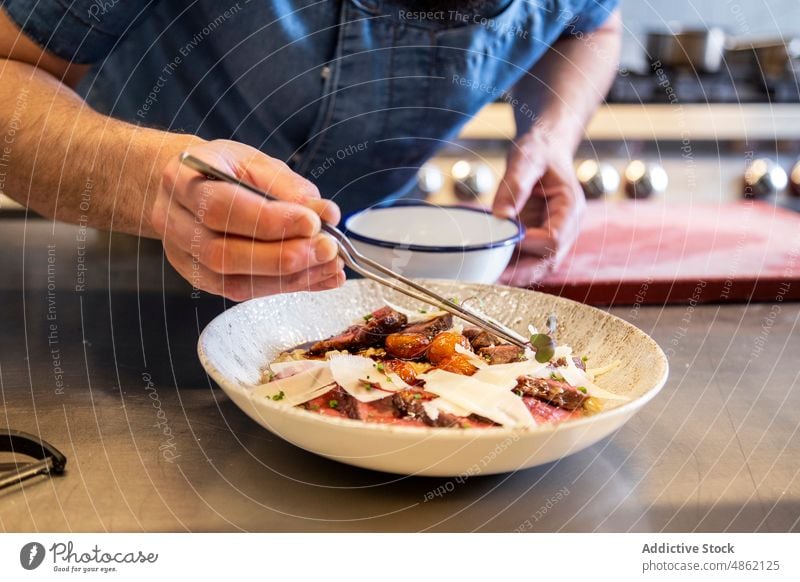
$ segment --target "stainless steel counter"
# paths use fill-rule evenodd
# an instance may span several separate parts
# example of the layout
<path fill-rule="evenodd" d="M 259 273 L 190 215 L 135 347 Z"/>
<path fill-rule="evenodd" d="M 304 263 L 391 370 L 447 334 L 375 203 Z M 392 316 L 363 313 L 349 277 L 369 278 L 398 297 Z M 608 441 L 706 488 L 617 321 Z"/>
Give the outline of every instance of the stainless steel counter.
<path fill-rule="evenodd" d="M 587 450 L 548 465 L 508 475 L 476 477 L 462 483 L 447 479 L 407 478 L 352 468 L 308 454 L 269 434 L 245 416 L 206 377 L 194 353 L 199 330 L 225 306 L 219 298 L 191 299 L 191 291 L 167 270 L 162 282 L 162 259 L 156 245 L 134 241 L 116 237 L 109 243 L 99 236 L 81 256 L 81 235 L 75 228 L 45 222 L 0 221 L 4 249 L 0 257 L 0 392 L 4 406 L 0 425 L 40 434 L 69 456 L 67 473 L 61 478 L 39 478 L 0 492 L 0 531 L 215 531 L 219 530 L 276 531 L 800 531 L 800 410 L 798 304 L 617 308 L 611 311 L 651 333 L 670 355 L 671 377 L 661 394 L 619 432 Z M 81 268 L 86 287 L 75 290 Z"/>

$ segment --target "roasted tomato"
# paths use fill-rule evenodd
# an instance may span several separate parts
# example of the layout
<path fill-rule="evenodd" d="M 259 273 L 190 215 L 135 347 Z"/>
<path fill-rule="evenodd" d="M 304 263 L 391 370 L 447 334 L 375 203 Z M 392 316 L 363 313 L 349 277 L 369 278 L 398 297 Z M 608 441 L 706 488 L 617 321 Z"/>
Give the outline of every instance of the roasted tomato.
<path fill-rule="evenodd" d="M 436 335 L 428 348 L 428 359 L 432 364 L 437 365 L 449 358 L 457 354 L 455 347 L 458 343 L 465 348 L 470 349 L 470 344 L 468 339 L 464 336 L 458 333 L 450 331 L 445 331 Z"/>
<path fill-rule="evenodd" d="M 410 360 L 417 359 L 423 356 L 431 342 L 428 337 L 420 333 L 395 333 L 387 336 L 385 343 L 385 350 L 387 354 L 393 357 L 405 360 Z"/>
<path fill-rule="evenodd" d="M 440 362 L 437 367 L 442 370 L 453 373 L 470 376 L 476 372 L 477 368 L 471 364 L 467 357 L 462 354 L 455 353 L 455 355 L 449 357 Z"/>
<path fill-rule="evenodd" d="M 414 385 L 417 380 L 416 372 L 411 364 L 400 360 L 389 360 L 384 362 L 386 369 L 396 374 L 405 382 L 410 385 Z"/>

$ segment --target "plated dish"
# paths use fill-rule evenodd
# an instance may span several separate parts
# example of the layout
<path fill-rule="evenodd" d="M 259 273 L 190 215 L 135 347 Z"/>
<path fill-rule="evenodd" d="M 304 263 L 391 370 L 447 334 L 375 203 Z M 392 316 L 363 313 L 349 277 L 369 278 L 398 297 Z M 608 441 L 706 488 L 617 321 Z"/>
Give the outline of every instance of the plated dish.
<path fill-rule="evenodd" d="M 476 327 L 466 327 L 447 312 L 432 313 L 425 308 L 414 311 L 391 305 L 386 305 L 364 315 L 338 334 L 281 353 L 266 369 L 262 391 L 265 398 L 321 415 L 402 426 L 478 429 L 493 427 L 532 427 L 545 423 L 558 423 L 584 417 L 601 411 L 607 401 L 626 401 L 628 397 L 606 392 L 595 383 L 596 377 L 613 369 L 618 361 L 595 369 L 586 369 L 586 357 L 573 354 L 570 346 L 558 345 L 553 337 L 530 326 L 531 348 L 523 349 Z M 555 325 L 556 315 L 550 314 L 551 325 Z"/>
<path fill-rule="evenodd" d="M 572 301 L 532 291 L 499 286 L 427 280 L 423 283 L 444 296 L 468 299 L 483 312 L 522 333 L 529 334 L 529 324 L 548 334 L 547 319 L 552 312 L 557 315 L 556 341 L 557 361 L 537 362 L 535 351 L 515 364 L 531 375 L 561 382 L 553 368 L 573 369 L 569 361 L 557 362 L 569 353 L 586 366 L 584 372 L 573 358 L 571 362 L 591 383 L 561 375 L 572 388 L 586 387 L 584 403 L 597 399 L 600 410 L 581 410 L 579 415 L 540 397 L 514 394 L 510 387 L 501 398 L 525 404 L 528 418 L 511 410 L 511 421 L 492 410 L 472 410 L 473 402 L 453 402 L 439 407 L 439 416 L 432 412 L 398 415 L 393 407 L 382 419 L 352 418 L 351 407 L 371 413 L 360 399 L 332 406 L 325 387 L 321 384 L 317 411 L 305 398 L 275 383 L 306 373 L 330 373 L 331 351 L 350 357 L 364 357 L 369 347 L 346 350 L 320 350 L 319 354 L 296 353 L 298 346 L 307 353 L 314 342 L 328 341 L 353 325 L 367 324 L 364 318 L 392 305 L 427 318 L 399 324 L 402 331 L 439 315 L 418 313 L 427 307 L 365 280 L 355 280 L 333 291 L 292 293 L 251 300 L 231 308 L 212 321 L 201 334 L 197 351 L 208 373 L 243 411 L 271 432 L 304 449 L 335 460 L 365 468 L 410 475 L 451 476 L 502 473 L 550 462 L 593 445 L 620 427 L 659 391 L 667 377 L 667 361 L 660 347 L 641 330 L 605 312 Z M 470 376 L 442 369 L 442 363 L 432 364 L 429 354 L 430 342 L 419 359 L 392 358 L 416 367 L 416 378 L 426 378 L 425 386 L 415 385 L 414 378 L 394 372 L 412 391 L 427 388 L 444 391 L 425 375 L 449 373 L 469 383 L 507 364 L 477 361 L 482 349 L 469 338 L 471 331 L 455 320 L 448 330 L 468 338 L 470 347 L 457 342 L 468 354 L 453 346 L 452 351 L 469 359 L 477 371 Z M 547 414 L 532 414 L 528 404 L 547 404 Z M 371 354 L 378 356 L 389 332 Z"/>

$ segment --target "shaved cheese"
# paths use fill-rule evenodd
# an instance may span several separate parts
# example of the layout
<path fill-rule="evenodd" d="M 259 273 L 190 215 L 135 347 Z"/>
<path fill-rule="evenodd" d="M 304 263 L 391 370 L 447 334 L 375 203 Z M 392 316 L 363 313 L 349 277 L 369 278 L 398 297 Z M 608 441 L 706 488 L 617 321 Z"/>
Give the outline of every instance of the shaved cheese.
<path fill-rule="evenodd" d="M 566 382 L 575 387 L 584 386 L 584 387 L 592 381 L 585 372 L 575 366 L 573 361 L 569 360 L 567 366 L 558 367 L 558 373 L 563 377 Z"/>
<path fill-rule="evenodd" d="M 328 362 L 323 360 L 312 360 L 303 359 L 299 360 L 289 360 L 281 362 L 274 362 L 269 366 L 276 379 L 281 379 L 289 377 L 310 369 L 320 367 L 328 367 Z"/>
<path fill-rule="evenodd" d="M 428 311 L 423 313 L 418 310 L 413 310 L 399 306 L 384 300 L 385 305 L 398 312 L 406 316 L 408 323 L 415 323 L 429 320 L 446 314 L 447 312 L 440 310 Z"/>
<path fill-rule="evenodd" d="M 292 397 L 286 396 L 277 402 L 285 404 L 288 406 L 297 406 L 315 399 L 329 392 L 336 387 L 334 383 L 328 385 L 324 385 L 306 392 L 298 393 Z"/>
<path fill-rule="evenodd" d="M 554 350 L 554 354 L 553 359 L 557 360 L 561 358 L 564 358 L 568 360 L 572 358 L 572 351 L 571 347 L 564 345 L 560 345 L 562 346 L 557 346 Z"/>
<path fill-rule="evenodd" d="M 467 417 L 472 413 L 468 410 L 458 406 L 441 397 L 434 399 L 422 402 L 422 406 L 428 416 L 435 421 L 441 413 L 451 414 L 462 417 Z"/>
<path fill-rule="evenodd" d="M 312 367 L 301 372 L 279 380 L 275 380 L 259 386 L 253 391 L 253 396 L 272 399 L 279 403 L 294 406 L 308 401 L 330 390 L 333 386 L 334 378 L 329 367 L 325 365 Z"/>
<path fill-rule="evenodd" d="M 472 351 L 457 343 L 455 346 L 455 351 L 460 354 L 465 356 L 469 363 L 475 367 L 479 369 L 487 367 L 489 364 L 482 358 L 477 355 Z"/>
<path fill-rule="evenodd" d="M 370 402 L 384 398 L 390 395 L 396 390 L 410 388 L 400 377 L 395 374 L 378 371 L 378 364 L 371 359 L 360 356 L 339 354 L 330 358 L 329 362 L 332 375 L 337 384 L 360 402 Z"/>
<path fill-rule="evenodd" d="M 593 378 L 585 371 L 577 367 L 570 353 L 566 358 L 566 365 L 558 367 L 558 373 L 562 375 L 566 382 L 575 387 L 585 387 L 589 396 L 609 400 L 629 401 L 629 397 L 616 394 L 603 389 L 598 386 L 593 382 Z"/>
<path fill-rule="evenodd" d="M 527 361 L 515 362 L 504 364 L 489 365 L 478 370 L 472 377 L 488 384 L 508 390 L 513 389 L 517 384 L 517 379 L 521 376 L 526 376 L 544 378 L 549 377 L 550 371 L 547 363 L 540 363 L 533 360 L 525 360 Z"/>
<path fill-rule="evenodd" d="M 592 368 L 587 370 L 587 372 L 592 379 L 596 378 L 598 376 L 606 373 L 615 369 L 619 366 L 621 362 L 618 359 L 606 365 L 596 368 Z"/>
<path fill-rule="evenodd" d="M 529 426 L 535 426 L 535 422 L 523 401 L 508 389 L 489 384 L 476 378 L 435 369 L 421 376 L 425 381 L 425 390 L 438 395 L 454 405 L 472 413 L 482 416 L 504 426 L 516 427 Z"/>

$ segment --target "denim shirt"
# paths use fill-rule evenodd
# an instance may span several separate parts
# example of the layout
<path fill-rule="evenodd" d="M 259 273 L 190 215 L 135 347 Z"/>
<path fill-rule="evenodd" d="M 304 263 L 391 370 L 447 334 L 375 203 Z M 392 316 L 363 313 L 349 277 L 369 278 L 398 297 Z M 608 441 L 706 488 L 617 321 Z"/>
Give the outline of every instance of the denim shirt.
<path fill-rule="evenodd" d="M 619 0 L 504 0 L 494 15 L 407 8 L 416 3 L 387 0 L 225 0 L 180 0 L 140 2 L 121 0 L 4 0 L 1 5 L 29 37 L 64 59 L 94 65 L 79 89 L 94 108 L 120 119 L 169 130 L 195 133 L 207 139 L 225 138 L 241 141 L 289 163 L 292 168 L 317 184 L 322 194 L 337 201 L 345 213 L 409 191 L 419 166 L 455 134 L 483 106 L 502 97 L 536 62 L 554 41 L 568 33 L 578 38 L 602 24 Z"/>

